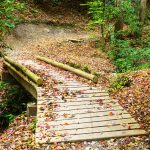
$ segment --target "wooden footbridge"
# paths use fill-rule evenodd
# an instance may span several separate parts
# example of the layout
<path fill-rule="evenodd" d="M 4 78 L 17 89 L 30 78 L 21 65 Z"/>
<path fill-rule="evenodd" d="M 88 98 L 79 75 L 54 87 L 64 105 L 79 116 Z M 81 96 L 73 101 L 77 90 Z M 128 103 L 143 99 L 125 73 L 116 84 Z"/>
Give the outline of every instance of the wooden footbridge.
<path fill-rule="evenodd" d="M 141 129 L 139 125 L 133 117 L 119 104 L 117 100 L 110 98 L 109 94 L 101 87 L 97 87 L 87 85 L 89 84 L 84 84 L 71 77 L 71 75 L 69 72 L 65 72 L 60 69 L 56 69 L 54 66 L 60 67 L 66 70 L 70 70 L 71 69 L 67 65 L 63 65 L 54 61 L 40 57 L 37 58 L 51 64 L 43 65 L 40 63 L 29 60 L 23 61 L 19 61 L 16 64 L 15 61 L 7 57 L 4 57 L 4 62 L 8 70 L 13 77 L 30 93 L 37 99 L 37 113 L 36 136 L 36 143 L 46 144 L 56 142 L 66 142 L 103 139 L 130 136 L 141 135 L 146 134 L 145 130 Z M 71 68 L 72 72 L 91 80 L 97 83 L 97 78 L 90 74 L 84 73 L 79 70 Z M 36 75 L 24 66 L 29 66 L 37 72 L 43 69 L 45 73 L 43 78 Z M 56 84 L 50 86 L 51 80 L 58 81 L 54 83 Z"/>

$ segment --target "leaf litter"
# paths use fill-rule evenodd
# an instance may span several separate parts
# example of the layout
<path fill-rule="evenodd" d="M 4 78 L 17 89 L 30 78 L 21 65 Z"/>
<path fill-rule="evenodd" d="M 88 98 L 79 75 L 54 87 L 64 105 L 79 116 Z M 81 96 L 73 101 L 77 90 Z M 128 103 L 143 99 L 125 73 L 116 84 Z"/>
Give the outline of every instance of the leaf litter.
<path fill-rule="evenodd" d="M 17 40 L 17 45 L 13 45 L 15 50 L 19 48 L 17 56 L 12 52 L 12 56 L 16 57 L 21 60 L 29 58 L 34 58 L 35 53 L 49 57 L 58 61 L 66 63 L 70 62 L 79 64 L 83 65 L 87 65 L 94 71 L 100 71 L 103 76 L 102 77 L 100 83 L 104 85 L 104 86 L 108 85 L 108 79 L 109 75 L 113 72 L 114 68 L 109 59 L 102 53 L 100 53 L 100 57 L 97 49 L 95 49 L 95 43 L 89 41 L 85 41 L 81 43 L 75 43 L 66 41 L 66 39 L 57 39 L 53 40 L 46 37 L 42 39 L 33 40 L 27 36 L 26 38 L 30 39 L 31 43 L 26 39 L 21 38 L 21 42 Z M 17 117 L 7 130 L 3 133 L 0 134 L 0 149 L 17 150 L 23 149 L 32 150 L 42 150 L 62 150 L 60 149 L 69 150 L 74 150 L 78 149 L 83 150 L 111 150 L 109 149 L 118 150 L 129 149 L 144 150 L 148 149 L 148 145 L 149 139 L 147 136 L 127 137 L 123 138 L 106 140 L 65 143 L 54 143 L 49 146 L 42 146 L 39 144 L 35 144 L 35 135 L 32 131 L 29 126 L 33 119 L 32 117 L 27 117 L 26 115 L 22 115 Z M 133 80 L 133 84 L 130 88 L 125 88 L 120 92 L 112 93 L 113 97 L 119 100 L 120 104 L 132 114 L 135 119 L 139 121 L 141 127 L 146 129 L 148 132 L 149 128 L 149 112 L 150 92 L 149 79 L 150 73 L 149 69 L 129 75 Z M 61 98 L 60 99 L 67 103 L 66 97 L 71 95 L 76 97 L 79 94 L 83 94 L 82 92 L 72 93 L 66 89 L 66 91 L 62 91 L 58 88 L 54 88 L 58 83 L 62 85 L 61 81 L 55 80 L 49 77 L 45 70 L 34 69 L 30 64 L 26 65 L 29 69 L 41 76 L 44 77 L 44 86 L 45 88 L 43 96 L 56 97 L 58 94 Z M 65 71 L 60 71 L 59 69 L 55 69 L 57 73 L 62 73 L 71 78 L 76 79 L 87 84 L 87 80 L 84 80 L 72 74 Z M 57 114 L 45 113 L 45 118 L 46 116 L 47 121 L 52 121 L 59 117 Z M 66 23 L 74 18 L 79 22 L 84 18 L 72 17 L 67 17 L 71 14 L 68 14 L 66 18 L 60 21 L 63 22 L 65 19 Z M 10 45 L 16 41 L 15 37 L 10 36 L 7 40 Z M 50 18 L 47 14 L 40 12 L 38 18 Z M 21 27 L 33 28 L 36 26 L 26 24 Z M 49 106 L 52 106 L 52 110 L 57 107 L 56 102 Z M 60 18 L 54 19 L 56 18 L 52 17 L 52 21 L 57 22 Z M 50 66 L 43 63 L 39 63 L 47 68 Z M 54 127 L 46 125 L 47 130 Z M 98 104 L 103 105 L 103 101 L 101 99 Z M 113 116 L 113 112 L 109 112 L 109 116 Z M 130 129 L 130 124 L 127 124 L 129 131 Z M 25 19 L 33 20 L 30 17 Z M 90 82 L 88 82 L 89 85 L 94 85 Z M 46 105 L 42 109 L 43 112 L 46 106 Z M 65 116 L 69 116 L 71 114 L 66 114 Z M 39 115 L 38 117 L 40 118 L 44 117 Z M 45 137 L 45 133 L 43 133 L 43 138 Z M 67 122 L 63 125 L 68 125 Z M 33 50 L 29 52 L 30 48 Z M 76 34 L 80 34 L 77 31 Z M 23 29 L 21 32 L 25 31 Z M 44 27 L 47 28 L 47 26 Z"/>

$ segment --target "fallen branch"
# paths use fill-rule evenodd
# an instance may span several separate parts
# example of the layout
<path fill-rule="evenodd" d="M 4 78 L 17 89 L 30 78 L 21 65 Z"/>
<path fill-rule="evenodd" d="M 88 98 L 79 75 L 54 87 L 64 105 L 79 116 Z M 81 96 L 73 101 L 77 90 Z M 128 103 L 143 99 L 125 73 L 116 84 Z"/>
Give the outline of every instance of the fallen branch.
<path fill-rule="evenodd" d="M 98 82 L 98 77 L 94 75 L 90 74 L 87 73 L 78 69 L 76 69 L 65 64 L 61 63 L 58 62 L 44 57 L 38 56 L 37 55 L 37 59 L 41 60 L 50 64 L 54 66 L 65 70 L 70 71 L 87 79 L 89 79 L 96 83 Z"/>
<path fill-rule="evenodd" d="M 9 63 L 16 68 L 18 69 L 16 70 L 19 70 L 28 77 L 34 82 L 38 85 L 39 85 L 39 86 L 43 84 L 43 80 L 38 76 L 32 72 L 22 65 L 18 63 L 17 63 L 8 57 L 6 57 L 5 55 L 4 60 Z"/>

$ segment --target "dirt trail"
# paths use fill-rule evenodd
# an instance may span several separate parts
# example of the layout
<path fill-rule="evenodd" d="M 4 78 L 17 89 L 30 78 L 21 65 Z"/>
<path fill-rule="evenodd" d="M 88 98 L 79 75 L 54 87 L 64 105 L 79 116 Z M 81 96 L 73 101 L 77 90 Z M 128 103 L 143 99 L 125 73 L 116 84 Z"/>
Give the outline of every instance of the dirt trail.
<path fill-rule="evenodd" d="M 98 38 L 98 34 L 94 31 L 83 30 L 75 28 L 69 27 L 52 26 L 44 24 L 29 24 L 25 23 L 27 24 L 22 24 L 18 25 L 11 35 L 8 36 L 5 40 L 8 45 L 13 49 L 11 50 L 6 50 L 7 54 L 8 55 L 15 59 L 19 60 L 23 60 L 30 59 L 34 60 L 36 55 L 42 55 L 61 62 L 66 63 L 71 63 L 87 67 L 87 68 L 93 72 L 99 72 L 105 76 L 108 74 L 112 73 L 113 69 L 114 69 L 113 66 L 110 61 L 107 57 L 106 54 L 99 50 L 99 48 L 95 48 L 96 43 L 91 38 L 91 34 Z M 73 41 L 73 40 L 77 40 L 78 41 Z"/>
<path fill-rule="evenodd" d="M 5 39 L 6 43 L 15 51 L 10 51 L 9 54 L 10 56 L 15 57 L 31 57 L 35 56 L 34 53 L 35 55 L 36 46 L 38 47 L 39 45 L 43 47 L 48 46 L 53 43 L 58 43 L 63 41 L 67 41 L 70 39 L 75 39 L 79 40 L 83 39 L 85 40 L 89 38 L 88 34 L 84 33 L 80 33 L 72 29 L 60 27 L 56 27 L 43 24 L 37 24 L 39 25 L 33 24 L 20 24 L 22 25 L 18 25 L 16 29 L 12 32 L 12 34 Z"/>

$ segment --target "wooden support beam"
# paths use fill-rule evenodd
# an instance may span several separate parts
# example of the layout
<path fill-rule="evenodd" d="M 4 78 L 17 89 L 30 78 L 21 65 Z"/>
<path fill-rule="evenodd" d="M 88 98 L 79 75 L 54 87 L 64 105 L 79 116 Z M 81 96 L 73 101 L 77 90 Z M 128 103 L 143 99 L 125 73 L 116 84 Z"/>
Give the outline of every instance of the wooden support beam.
<path fill-rule="evenodd" d="M 85 78 L 91 80 L 96 83 L 98 82 L 98 77 L 94 75 L 90 74 L 78 69 L 71 67 L 68 65 L 61 63 L 58 62 L 50 59 L 48 58 L 43 57 L 39 56 L 36 57 L 38 58 L 36 59 L 41 60 L 54 66 L 68 71 L 72 72 Z"/>
<path fill-rule="evenodd" d="M 27 115 L 28 117 L 32 116 L 36 116 L 37 112 L 37 105 L 34 103 L 28 103 L 27 106 Z"/>
<path fill-rule="evenodd" d="M 22 65 L 18 63 L 17 63 L 13 60 L 6 56 L 5 55 L 4 60 L 13 66 L 15 66 L 13 67 L 20 71 L 26 76 L 38 85 L 42 85 L 43 83 L 43 82 L 42 78 L 41 78 L 32 72 Z"/>
<path fill-rule="evenodd" d="M 21 73 L 15 69 L 12 65 L 5 61 L 4 62 L 7 67 L 10 74 L 24 87 L 33 97 L 37 99 L 37 86 L 31 81 L 29 81 L 29 79 Z"/>

